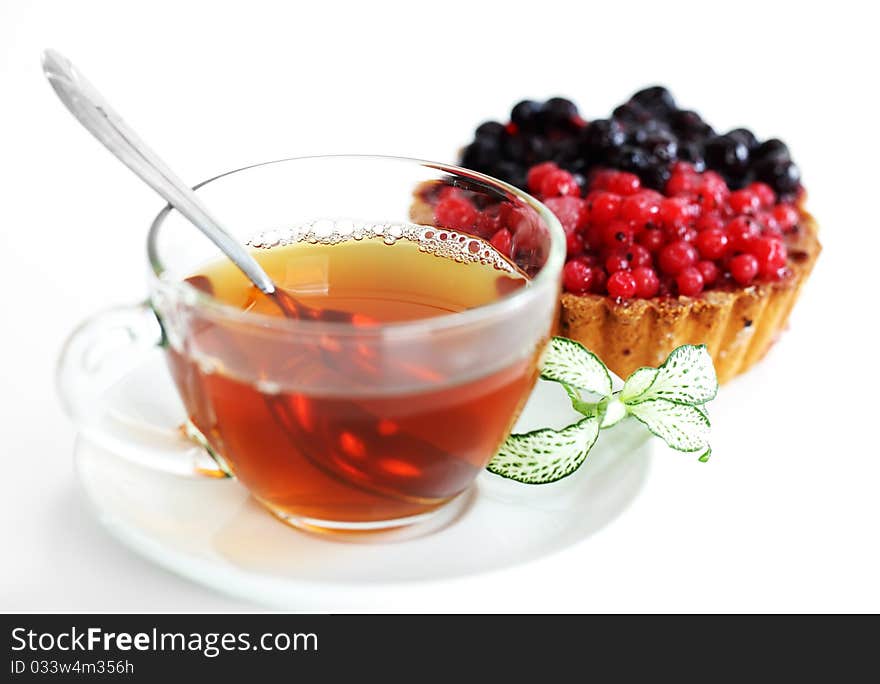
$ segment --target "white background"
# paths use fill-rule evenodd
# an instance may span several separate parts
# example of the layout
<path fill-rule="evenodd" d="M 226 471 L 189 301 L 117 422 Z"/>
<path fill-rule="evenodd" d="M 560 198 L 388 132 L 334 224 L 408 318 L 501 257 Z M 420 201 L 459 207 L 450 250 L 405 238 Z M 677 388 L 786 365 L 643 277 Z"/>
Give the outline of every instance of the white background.
<path fill-rule="evenodd" d="M 880 467 L 872 402 L 877 402 L 878 169 L 877 24 L 858 3 L 734 3 L 459 3 L 442 0 L 426 3 L 103 2 L 32 2 L 0 0 L 0 277 L 3 314 L 0 339 L 0 610 L 226 610 L 254 608 L 175 577 L 118 546 L 89 516 L 71 474 L 74 432 L 54 397 L 53 366 L 59 347 L 73 325 L 98 309 L 144 296 L 145 228 L 162 203 L 88 136 L 59 104 L 39 71 L 39 51 L 50 45 L 69 55 L 144 137 L 192 183 L 225 170 L 280 157 L 322 153 L 380 153 L 449 160 L 482 118 L 501 117 L 517 99 L 565 94 L 577 100 L 586 118 L 602 116 L 643 84 L 666 83 L 682 105 L 698 109 L 719 129 L 747 124 L 761 137 L 782 136 L 792 147 L 810 193 L 809 207 L 822 223 L 825 251 L 783 338 L 760 368 L 724 388 L 713 409 L 715 455 L 709 466 L 671 453 L 654 459 L 647 483 L 634 504 L 614 523 L 566 554 L 524 568 L 503 587 L 475 581 L 451 608 L 604 611 L 880 611 Z M 542 600 L 541 584 L 568 587 Z"/>

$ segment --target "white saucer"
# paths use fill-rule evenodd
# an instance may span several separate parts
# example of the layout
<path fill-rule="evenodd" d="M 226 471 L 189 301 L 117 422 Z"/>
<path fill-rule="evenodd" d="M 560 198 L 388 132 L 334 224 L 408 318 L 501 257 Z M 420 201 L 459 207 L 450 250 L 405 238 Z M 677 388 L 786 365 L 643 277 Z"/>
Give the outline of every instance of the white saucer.
<path fill-rule="evenodd" d="M 129 462 L 81 438 L 75 447 L 79 480 L 100 521 L 120 541 L 157 564 L 201 584 L 269 607 L 299 610 L 381 610 L 412 609 L 427 592 L 461 582 L 491 582 L 492 573 L 507 572 L 581 542 L 613 520 L 633 501 L 646 477 L 652 444 L 645 430 L 626 422 L 603 432 L 587 461 L 574 475 L 550 485 L 528 487 L 484 472 L 470 491 L 463 495 L 450 521 L 440 529 L 416 538 L 398 541 L 390 537 L 357 544 L 329 540 L 292 529 L 270 515 L 235 481 L 185 478 L 159 473 Z M 113 388 L 114 402 L 131 402 L 131 409 L 156 421 L 177 425 L 185 418 L 158 356 Z M 539 383 L 517 427 L 519 431 L 549 424 L 564 424 L 571 415 L 564 394 L 553 384 Z"/>

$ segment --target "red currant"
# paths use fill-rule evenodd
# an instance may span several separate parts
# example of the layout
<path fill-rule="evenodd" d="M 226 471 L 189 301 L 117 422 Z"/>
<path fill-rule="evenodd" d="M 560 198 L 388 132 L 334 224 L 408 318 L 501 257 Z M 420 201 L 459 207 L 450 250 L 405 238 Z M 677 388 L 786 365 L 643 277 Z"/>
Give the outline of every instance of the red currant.
<path fill-rule="evenodd" d="M 701 272 L 698 268 L 691 266 L 680 271 L 676 277 L 676 282 L 679 294 L 685 296 L 695 296 L 702 292 L 704 285 L 704 280 Z"/>
<path fill-rule="evenodd" d="M 545 177 L 551 172 L 558 170 L 560 168 L 553 162 L 548 161 L 532 166 L 527 173 L 527 186 L 529 191 L 536 194 L 540 192 L 541 185 Z"/>
<path fill-rule="evenodd" d="M 542 178 L 538 191 L 540 195 L 546 198 L 564 196 L 575 196 L 580 194 L 580 188 L 576 180 L 572 174 L 567 171 L 560 169 L 548 171 Z"/>
<path fill-rule="evenodd" d="M 621 220 L 614 220 L 604 226 L 602 232 L 603 244 L 610 249 L 625 249 L 632 245 L 634 241 L 635 233 L 634 229 L 626 222 Z"/>
<path fill-rule="evenodd" d="M 695 243 L 700 255 L 705 259 L 713 260 L 722 258 L 726 254 L 729 241 L 727 234 L 723 229 L 714 227 L 709 228 L 698 234 Z"/>
<path fill-rule="evenodd" d="M 729 207 L 737 214 L 753 214 L 757 212 L 760 207 L 760 199 L 758 195 L 749 189 L 741 189 L 732 193 L 728 199 Z"/>
<path fill-rule="evenodd" d="M 506 257 L 512 256 L 511 251 L 513 241 L 511 232 L 505 228 L 502 228 L 495 233 L 491 239 L 490 242 L 495 249 L 501 254 Z"/>
<path fill-rule="evenodd" d="M 679 228 L 685 226 L 694 216 L 693 207 L 686 197 L 671 197 L 661 200 L 659 208 L 659 219 L 664 228 L 671 229 Z"/>
<path fill-rule="evenodd" d="M 747 189 L 754 193 L 759 199 L 761 207 L 769 208 L 775 205 L 776 201 L 776 194 L 770 186 L 761 182 L 755 182 L 750 184 Z"/>
<path fill-rule="evenodd" d="M 584 244 L 583 237 L 578 232 L 571 232 L 567 234 L 566 239 L 567 257 L 571 258 L 582 255 L 584 251 Z"/>
<path fill-rule="evenodd" d="M 660 267 L 663 272 L 670 275 L 674 275 L 691 266 L 696 262 L 698 257 L 697 250 L 689 243 L 681 240 L 669 244 L 662 248 L 659 253 L 658 262 Z"/>
<path fill-rule="evenodd" d="M 709 287 L 717 282 L 720 275 L 720 270 L 714 261 L 705 260 L 697 262 L 696 266 L 703 278 L 704 283 L 704 287 Z"/>
<path fill-rule="evenodd" d="M 709 229 L 721 229 L 725 226 L 726 222 L 718 213 L 711 212 L 702 214 L 696 222 L 695 226 L 698 231 L 703 231 Z"/>
<path fill-rule="evenodd" d="M 608 175 L 605 181 L 605 189 L 611 192 L 624 196 L 632 195 L 640 190 L 641 184 L 639 177 L 634 174 L 626 172 L 615 172 Z"/>
<path fill-rule="evenodd" d="M 633 268 L 652 265 L 652 257 L 650 252 L 647 248 L 640 244 L 632 244 L 627 251 L 627 259 L 629 260 L 631 268 Z"/>
<path fill-rule="evenodd" d="M 595 270 L 581 259 L 576 259 L 567 262 L 563 268 L 563 284 L 566 291 L 578 294 L 582 294 L 590 291 L 594 284 L 595 276 L 594 278 Z"/>
<path fill-rule="evenodd" d="M 636 225 L 643 226 L 656 220 L 659 209 L 659 201 L 654 198 L 651 194 L 644 192 L 640 192 L 623 198 L 620 209 L 620 218 L 624 220 L 629 221 Z"/>
<path fill-rule="evenodd" d="M 756 257 L 758 262 L 759 271 L 762 276 L 770 278 L 776 275 L 780 269 L 786 265 L 787 257 L 787 251 L 783 242 L 779 239 L 767 236 L 762 236 L 754 241 L 750 248 L 750 253 Z"/>
<path fill-rule="evenodd" d="M 789 204 L 779 204 L 772 208 L 772 213 L 778 224 L 780 229 L 784 232 L 788 232 L 797 225 L 800 219 L 798 210 L 793 206 Z"/>
<path fill-rule="evenodd" d="M 611 297 L 630 298 L 636 294 L 637 285 L 636 280 L 631 272 L 623 270 L 624 271 L 618 271 L 609 276 L 607 283 L 608 292 Z"/>
<path fill-rule="evenodd" d="M 650 298 L 656 295 L 659 291 L 660 283 L 659 279 L 655 271 L 651 267 L 642 266 L 636 268 L 632 271 L 632 275 L 636 283 L 636 296 L 643 298 Z"/>
<path fill-rule="evenodd" d="M 726 229 L 732 249 L 739 251 L 748 251 L 751 242 L 760 236 L 760 227 L 755 221 L 748 217 L 744 216 L 740 216 L 733 219 L 727 224 Z"/>
<path fill-rule="evenodd" d="M 759 270 L 758 260 L 751 254 L 741 254 L 732 258 L 729 263 L 729 271 L 736 282 L 744 286 L 749 284 L 756 276 Z"/>
<path fill-rule="evenodd" d="M 564 230 L 567 234 L 575 231 L 583 225 L 585 216 L 583 200 L 577 197 L 565 196 L 567 197 L 554 197 L 546 199 L 544 203 L 553 213 L 559 220 Z"/>
<path fill-rule="evenodd" d="M 665 237 L 663 231 L 658 228 L 649 228 L 639 233 L 638 238 L 639 244 L 643 245 L 648 250 L 653 253 L 658 251 L 665 243 Z"/>
<path fill-rule="evenodd" d="M 616 251 L 609 254 L 605 261 L 605 268 L 608 273 L 611 274 L 621 270 L 626 270 L 630 269 L 630 262 L 627 258 L 626 253 L 620 251 Z"/>
<path fill-rule="evenodd" d="M 614 193 L 599 191 L 587 202 L 589 218 L 596 223 L 606 223 L 617 218 L 621 205 L 621 197 Z"/>
<path fill-rule="evenodd" d="M 473 227 L 477 219 L 478 211 L 468 199 L 454 194 L 449 194 L 439 200 L 435 208 L 435 223 L 439 226 L 461 230 L 468 230 Z"/>

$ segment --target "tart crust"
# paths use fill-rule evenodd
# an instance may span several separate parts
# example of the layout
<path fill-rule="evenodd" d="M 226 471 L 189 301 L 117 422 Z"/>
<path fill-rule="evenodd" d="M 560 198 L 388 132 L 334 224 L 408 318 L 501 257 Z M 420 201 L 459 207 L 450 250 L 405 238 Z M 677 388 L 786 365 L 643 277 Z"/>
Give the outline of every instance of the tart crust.
<path fill-rule="evenodd" d="M 780 282 L 758 284 L 732 290 L 708 290 L 699 297 L 636 299 L 619 302 L 605 295 L 577 295 L 565 292 L 561 296 L 559 334 L 577 340 L 594 353 L 618 376 L 625 378 L 639 367 L 659 365 L 673 349 L 684 344 L 706 344 L 714 363 L 719 382 L 724 383 L 746 371 L 763 358 L 785 328 L 791 311 L 821 251 L 816 220 L 800 207 L 801 217 L 798 235 L 786 239 L 791 275 Z M 410 212 L 412 220 L 423 225 L 433 225 L 433 210 L 418 188 Z"/>

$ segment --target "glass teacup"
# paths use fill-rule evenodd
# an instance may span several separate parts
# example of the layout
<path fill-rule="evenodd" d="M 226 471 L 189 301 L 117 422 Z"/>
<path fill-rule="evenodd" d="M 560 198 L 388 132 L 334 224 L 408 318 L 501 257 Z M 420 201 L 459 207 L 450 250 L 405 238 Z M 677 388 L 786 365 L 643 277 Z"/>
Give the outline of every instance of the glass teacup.
<path fill-rule="evenodd" d="M 489 260 L 487 245 L 465 229 L 448 229 L 433 219 L 432 200 L 448 189 L 465 194 L 474 207 L 493 206 L 511 217 L 510 264 L 526 283 L 483 304 L 457 312 L 405 320 L 360 322 L 346 318 L 284 318 L 228 304 L 191 276 L 217 256 L 215 248 L 169 206 L 153 221 L 148 240 L 150 301 L 98 315 L 75 332 L 65 347 L 59 366 L 59 387 L 66 407 L 84 433 L 116 453 L 149 466 L 182 474 L 236 477 L 260 503 L 288 523 L 312 530 L 372 530 L 403 526 L 431 516 L 467 489 L 509 433 L 537 379 L 537 360 L 555 324 L 565 237 L 554 215 L 530 196 L 500 181 L 456 167 L 399 158 L 339 156 L 290 159 L 240 169 L 201 183 L 197 192 L 242 242 L 264 249 L 285 241 L 321 244 L 377 240 L 389 243 L 408 235 L 424 250 L 454 246 L 458 260 Z M 144 352 L 163 345 L 172 376 L 189 418 L 180 435 L 159 434 L 114 411 L 104 391 L 142 361 Z M 319 257 L 302 296 L 333 276 Z"/>

